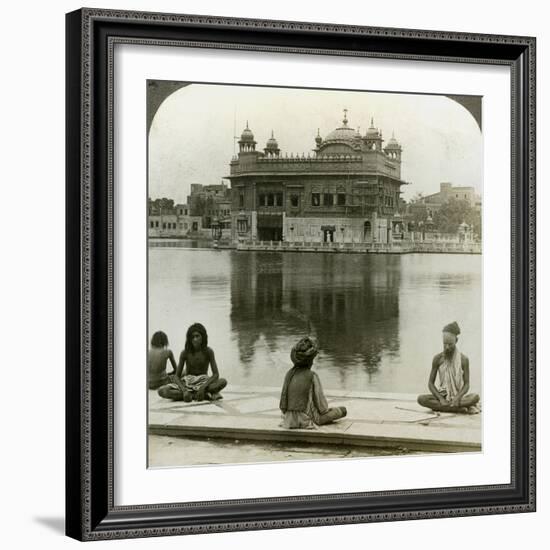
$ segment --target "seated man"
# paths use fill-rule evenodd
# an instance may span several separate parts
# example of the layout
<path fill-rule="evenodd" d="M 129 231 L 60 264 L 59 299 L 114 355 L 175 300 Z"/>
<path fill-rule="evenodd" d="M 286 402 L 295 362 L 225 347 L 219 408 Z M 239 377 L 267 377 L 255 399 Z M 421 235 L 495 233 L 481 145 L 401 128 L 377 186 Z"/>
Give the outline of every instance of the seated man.
<path fill-rule="evenodd" d="M 323 425 L 331 423 L 346 416 L 348 411 L 344 406 L 328 408 L 328 403 L 323 391 L 319 377 L 312 369 L 314 359 L 318 352 L 318 347 L 316 341 L 308 337 L 304 337 L 291 350 L 291 359 L 294 365 L 287 373 L 284 380 L 280 401 L 280 409 L 283 415 L 281 426 L 288 429 L 299 428 L 312 428 L 316 425 Z"/>
<path fill-rule="evenodd" d="M 418 403 L 422 406 L 429 408 L 435 411 L 448 412 L 460 412 L 473 414 L 480 411 L 476 406 L 480 399 L 477 394 L 468 394 L 470 385 L 469 380 L 469 359 L 459 351 L 456 345 L 460 329 L 457 323 L 453 322 L 445 326 L 443 330 L 443 352 L 437 354 L 433 359 L 428 385 L 431 394 L 426 394 L 418 396 Z M 439 387 L 435 386 L 436 378 L 439 373 Z"/>
<path fill-rule="evenodd" d="M 213 350 L 208 345 L 208 338 L 206 330 L 202 324 L 196 323 L 189 327 L 186 337 L 185 349 L 181 352 L 175 375 L 171 378 L 172 382 L 158 389 L 158 394 L 164 398 L 189 402 L 193 400 L 200 401 L 207 399 L 212 400 L 222 399 L 220 392 L 227 385 L 227 381 L 220 377 Z M 212 375 L 208 376 L 209 366 L 212 371 Z"/>

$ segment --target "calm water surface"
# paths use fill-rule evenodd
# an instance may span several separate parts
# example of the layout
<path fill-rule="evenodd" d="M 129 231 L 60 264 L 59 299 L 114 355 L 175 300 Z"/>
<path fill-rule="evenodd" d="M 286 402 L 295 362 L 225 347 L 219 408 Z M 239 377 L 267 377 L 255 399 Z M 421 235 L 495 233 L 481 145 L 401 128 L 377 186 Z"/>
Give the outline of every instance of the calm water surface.
<path fill-rule="evenodd" d="M 291 365 L 289 355 L 291 347 L 300 336 L 311 334 L 318 339 L 321 349 L 314 366 L 326 389 L 413 393 L 425 392 L 433 355 L 441 349 L 441 327 L 455 319 L 463 329 L 458 346 L 470 359 L 472 391 L 481 392 L 481 255 L 366 255 L 245 252 L 166 247 L 149 249 L 149 331 L 164 330 L 177 359 L 184 345 L 186 328 L 193 322 L 202 322 L 208 330 L 209 344 L 215 351 L 221 375 L 227 378 L 230 384 L 280 386 L 285 373 Z"/>

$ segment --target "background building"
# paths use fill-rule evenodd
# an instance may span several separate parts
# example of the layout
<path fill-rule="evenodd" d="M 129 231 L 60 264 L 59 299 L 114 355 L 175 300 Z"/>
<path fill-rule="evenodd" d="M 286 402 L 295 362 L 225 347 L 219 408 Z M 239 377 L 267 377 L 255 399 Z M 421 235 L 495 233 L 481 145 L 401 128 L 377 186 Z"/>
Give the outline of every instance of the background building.
<path fill-rule="evenodd" d="M 440 187 L 440 192 L 426 196 L 419 196 L 408 204 L 405 210 L 404 219 L 406 228 L 412 233 L 422 233 L 422 240 L 443 240 L 459 242 L 481 241 L 482 235 L 482 200 L 473 186 L 454 186 L 448 182 L 441 182 Z"/>
<path fill-rule="evenodd" d="M 229 230 L 231 225 L 231 193 L 226 183 L 222 182 L 221 184 L 213 185 L 191 184 L 191 190 L 188 196 L 187 202 L 191 215 L 202 217 L 202 226 L 210 229 L 213 223 L 217 224 L 222 229 Z"/>
<path fill-rule="evenodd" d="M 156 201 L 149 200 L 148 233 L 148 237 L 197 237 L 201 235 L 202 231 L 202 218 L 199 216 L 191 216 L 188 205 L 178 204 L 174 205 L 172 200 L 166 199 L 161 199 Z"/>
<path fill-rule="evenodd" d="M 474 186 L 454 186 L 449 182 L 440 182 L 440 191 L 437 193 L 420 197 L 413 202 L 413 206 L 424 206 L 428 211 L 428 215 L 432 217 L 435 213 L 444 204 L 453 199 L 466 201 L 472 207 L 481 212 L 481 197 L 476 192 Z"/>

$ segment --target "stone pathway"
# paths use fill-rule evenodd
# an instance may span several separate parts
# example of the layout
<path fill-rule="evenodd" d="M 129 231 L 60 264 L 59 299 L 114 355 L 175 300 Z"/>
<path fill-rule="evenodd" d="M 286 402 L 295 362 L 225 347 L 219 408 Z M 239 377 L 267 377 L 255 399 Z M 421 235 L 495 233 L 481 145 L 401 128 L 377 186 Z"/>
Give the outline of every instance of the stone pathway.
<path fill-rule="evenodd" d="M 347 417 L 332 424 L 307 430 L 299 429 L 288 430 L 280 427 L 279 388 L 232 386 L 223 392 L 224 399 L 214 402 L 175 402 L 161 398 L 156 391 L 149 391 L 149 433 L 159 435 L 230 438 L 242 440 L 277 441 L 404 449 L 414 451 L 447 452 L 480 452 L 482 439 L 481 414 L 471 415 L 444 413 L 437 414 L 418 405 L 415 396 L 403 394 L 389 394 L 346 391 L 325 391 L 330 406 L 345 405 L 348 411 Z"/>

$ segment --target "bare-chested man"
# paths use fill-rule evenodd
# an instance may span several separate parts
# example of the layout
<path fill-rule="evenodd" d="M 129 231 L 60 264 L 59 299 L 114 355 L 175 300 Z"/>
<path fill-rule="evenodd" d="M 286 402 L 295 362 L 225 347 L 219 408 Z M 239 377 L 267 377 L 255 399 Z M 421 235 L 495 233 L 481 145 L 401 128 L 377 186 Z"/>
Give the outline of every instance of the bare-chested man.
<path fill-rule="evenodd" d="M 148 385 L 149 389 L 156 389 L 170 382 L 170 375 L 176 371 L 176 365 L 174 356 L 171 350 L 168 348 L 169 342 L 166 334 L 162 331 L 158 331 L 153 334 L 151 341 L 151 347 L 148 353 Z M 168 360 L 172 364 L 173 372 L 168 374 L 166 368 Z"/>
<path fill-rule="evenodd" d="M 422 406 L 429 408 L 435 411 L 448 412 L 480 412 L 475 408 L 480 398 L 476 393 L 468 394 L 470 386 L 470 374 L 468 357 L 461 353 L 456 346 L 460 329 L 457 323 L 453 322 L 443 327 L 443 352 L 439 353 L 433 358 L 432 365 L 428 386 L 431 393 L 418 396 L 418 403 Z M 439 385 L 436 387 L 436 378 L 439 373 Z"/>
<path fill-rule="evenodd" d="M 207 399 L 214 400 L 223 398 L 219 392 L 227 385 L 227 381 L 220 377 L 213 349 L 208 346 L 208 337 L 205 327 L 199 323 L 195 323 L 188 328 L 185 347 L 180 355 L 173 383 L 168 384 L 160 388 L 158 392 L 162 397 L 175 400 L 183 400 L 187 402 L 194 400 L 199 401 Z M 208 376 L 209 367 L 211 368 L 212 374 Z"/>

